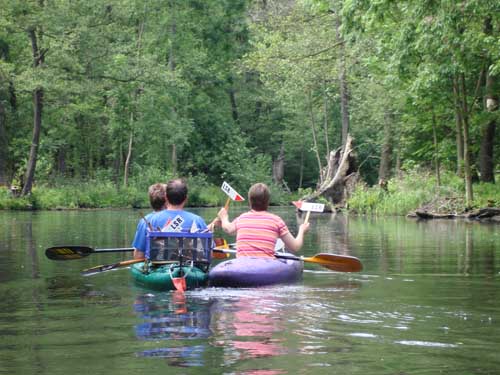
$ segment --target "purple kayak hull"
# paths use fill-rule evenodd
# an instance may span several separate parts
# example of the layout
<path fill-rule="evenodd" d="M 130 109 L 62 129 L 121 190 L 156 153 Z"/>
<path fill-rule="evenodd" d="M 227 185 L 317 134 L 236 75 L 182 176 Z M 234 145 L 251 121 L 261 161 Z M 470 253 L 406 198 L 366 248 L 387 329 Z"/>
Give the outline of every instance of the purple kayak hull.
<path fill-rule="evenodd" d="M 222 262 L 211 269 L 208 276 L 209 280 L 209 285 L 223 287 L 252 287 L 295 282 L 301 279 L 303 271 L 303 262 L 298 260 L 256 257 L 241 257 Z"/>

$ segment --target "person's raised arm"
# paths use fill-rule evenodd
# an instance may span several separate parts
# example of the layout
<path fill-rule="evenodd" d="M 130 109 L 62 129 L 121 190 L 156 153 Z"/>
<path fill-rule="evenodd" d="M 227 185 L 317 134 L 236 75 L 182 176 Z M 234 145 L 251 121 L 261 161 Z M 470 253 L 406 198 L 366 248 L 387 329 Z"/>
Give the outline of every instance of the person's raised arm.
<path fill-rule="evenodd" d="M 300 250 L 303 245 L 304 238 L 304 234 L 309 230 L 310 225 L 308 221 L 307 223 L 302 223 L 300 226 L 296 237 L 295 237 L 289 232 L 282 237 L 281 238 L 285 244 L 285 248 L 294 252 Z"/>
<path fill-rule="evenodd" d="M 225 208 L 221 208 L 219 212 L 218 213 L 218 217 L 220 220 L 222 229 L 227 233 L 231 235 L 236 233 L 236 225 L 233 223 L 229 221 L 228 214 L 227 210 Z"/>

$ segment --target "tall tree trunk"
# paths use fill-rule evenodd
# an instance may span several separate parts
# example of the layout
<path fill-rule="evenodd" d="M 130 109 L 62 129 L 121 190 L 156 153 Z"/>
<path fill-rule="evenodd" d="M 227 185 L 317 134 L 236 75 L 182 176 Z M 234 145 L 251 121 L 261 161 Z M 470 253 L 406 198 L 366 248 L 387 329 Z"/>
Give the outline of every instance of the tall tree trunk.
<path fill-rule="evenodd" d="M 392 147 L 393 143 L 392 128 L 392 117 L 387 111 L 385 115 L 384 128 L 384 137 L 381 152 L 379 171 L 379 185 L 383 187 L 386 183 L 390 175 L 391 166 L 392 162 Z"/>
<path fill-rule="evenodd" d="M 454 106 L 456 130 L 455 132 L 456 136 L 456 172 L 457 176 L 463 177 L 464 152 L 463 131 L 463 123 L 459 95 L 458 80 L 455 75 L 452 80 L 453 82 Z"/>
<path fill-rule="evenodd" d="M 434 154 L 434 164 L 435 168 L 436 178 L 437 187 L 439 188 L 441 185 L 440 169 L 439 152 L 439 146 L 437 136 L 437 126 L 435 113 L 433 108 L 432 110 L 432 126 L 433 132 Z"/>
<path fill-rule="evenodd" d="M 494 175 L 494 159 L 493 154 L 496 131 L 496 118 L 492 116 L 482 127 L 481 132 L 482 134 L 480 154 L 480 165 L 481 181 L 486 182 L 495 182 Z M 498 110 L 498 96 L 494 91 L 494 78 L 488 71 L 486 74 L 486 88 L 485 105 L 487 112 L 491 113 Z"/>
<path fill-rule="evenodd" d="M 36 88 L 32 94 L 33 100 L 33 130 L 29 158 L 24 179 L 24 185 L 22 189 L 21 195 L 27 195 L 31 193 L 33 183 L 35 174 L 38 152 L 42 122 L 43 100 L 43 88 Z M 44 56 L 38 45 L 38 39 L 34 28 L 28 29 L 28 34 L 31 42 L 33 62 L 33 68 L 38 68 L 43 64 Z"/>
<path fill-rule="evenodd" d="M 171 41 L 169 50 L 168 63 L 168 68 L 171 73 L 174 78 L 176 71 L 176 66 L 175 51 L 174 44 L 176 40 L 177 27 L 175 17 L 175 2 L 170 0 L 169 5 L 171 10 L 172 16 L 170 22 L 170 39 Z M 173 174 L 176 175 L 177 174 L 178 164 L 177 148 L 174 140 L 171 146 L 171 169 Z M 177 108 L 174 103 L 174 105 L 172 109 L 174 118 L 177 118 Z"/>
<path fill-rule="evenodd" d="M 324 82 L 324 88 L 323 92 L 324 100 L 324 132 L 326 151 L 326 159 L 328 160 L 329 155 L 330 153 L 329 142 L 328 121 L 328 99 L 326 87 L 326 82 Z"/>
<path fill-rule="evenodd" d="M 301 153 L 300 162 L 299 181 L 299 189 L 301 189 L 303 184 L 304 166 L 304 146 L 302 142 Z"/>
<path fill-rule="evenodd" d="M 57 168 L 56 170 L 58 175 L 63 176 L 66 174 L 66 147 L 62 147 L 57 150 L 56 157 L 56 162 Z"/>
<path fill-rule="evenodd" d="M 0 99 L 0 186 L 9 186 L 7 167 L 8 163 L 8 143 L 6 127 L 6 113 L 5 108 Z"/>
<path fill-rule="evenodd" d="M 462 108 L 463 130 L 464 154 L 464 177 L 465 181 L 466 201 L 467 208 L 472 206 L 473 198 L 472 178 L 471 167 L 469 145 L 470 145 L 469 134 L 469 117 L 467 101 L 467 94 L 465 82 L 465 77 L 464 73 L 461 73 L 460 78 L 460 86 L 462 97 Z"/>
<path fill-rule="evenodd" d="M 178 162 L 176 145 L 174 144 L 172 144 L 171 152 L 171 156 L 172 172 L 174 176 L 177 174 L 178 166 Z"/>
<path fill-rule="evenodd" d="M 311 122 L 311 128 L 312 132 L 314 149 L 318 165 L 319 175 L 319 184 L 320 186 L 323 182 L 323 175 L 321 161 L 318 148 L 318 145 L 316 133 L 316 128 L 313 108 L 311 90 L 309 90 L 308 95 L 308 101 L 309 111 Z"/>
<path fill-rule="evenodd" d="M 277 157 L 273 162 L 272 170 L 273 174 L 273 181 L 279 186 L 283 186 L 284 184 L 284 143 L 282 140 L 279 153 Z"/>
<path fill-rule="evenodd" d="M 127 154 L 124 166 L 124 178 L 123 182 L 125 188 L 126 187 L 128 186 L 129 171 L 129 167 L 132 154 L 133 142 L 133 114 L 131 114 L 131 121 L 130 119 L 131 125 L 131 129 L 129 137 L 128 147 Z"/>
<path fill-rule="evenodd" d="M 494 159 L 493 155 L 495 139 L 496 125 L 496 117 L 492 115 L 482 127 L 481 132 L 482 140 L 481 138 L 480 158 L 480 179 L 484 182 L 495 182 L 494 163 Z M 490 70 L 489 67 L 486 71 L 485 98 L 485 108 L 487 112 L 492 113 L 498 110 L 498 94 L 495 90 L 495 77 L 490 74 Z M 492 32 L 492 21 L 490 16 L 485 21 L 485 34 L 491 36 Z"/>
<path fill-rule="evenodd" d="M 345 49 L 340 29 L 341 25 L 341 21 L 340 16 L 338 12 L 336 12 L 336 38 L 339 45 L 339 52 L 340 56 L 339 63 L 340 63 L 339 70 L 339 77 L 340 99 L 341 112 L 342 124 L 342 144 L 345 145 L 349 131 L 349 109 L 348 88 L 346 76 Z"/>
<path fill-rule="evenodd" d="M 231 107 L 231 111 L 232 117 L 235 123 L 239 123 L 239 119 L 238 108 L 236 98 L 236 93 L 234 88 L 234 84 L 232 76 L 230 76 L 228 82 L 229 80 L 229 95 Z"/>
<path fill-rule="evenodd" d="M 38 152 L 42 122 L 43 98 L 43 89 L 37 89 L 32 93 L 33 101 L 33 130 L 30 151 L 27 168 L 24 179 L 24 185 L 22 189 L 21 195 L 27 195 L 31 193 L 33 183 L 35 174 Z"/>

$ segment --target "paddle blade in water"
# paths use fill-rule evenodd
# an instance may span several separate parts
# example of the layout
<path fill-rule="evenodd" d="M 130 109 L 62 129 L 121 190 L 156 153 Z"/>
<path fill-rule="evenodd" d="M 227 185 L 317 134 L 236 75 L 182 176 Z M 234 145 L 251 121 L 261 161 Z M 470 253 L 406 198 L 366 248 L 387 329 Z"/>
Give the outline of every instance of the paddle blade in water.
<path fill-rule="evenodd" d="M 46 249 L 45 253 L 48 258 L 52 260 L 71 260 L 84 258 L 94 252 L 93 248 L 82 246 L 59 246 L 57 247 L 53 247 Z"/>
<path fill-rule="evenodd" d="M 331 270 L 339 272 L 360 272 L 363 268 L 361 261 L 358 258 L 350 256 L 333 254 L 325 253 L 321 253 L 311 257 L 303 258 L 304 262 L 308 262 L 315 263 L 319 264 Z"/>
<path fill-rule="evenodd" d="M 177 291 L 182 292 L 186 291 L 187 287 L 186 282 L 186 278 L 184 277 L 172 277 L 172 282 Z"/>

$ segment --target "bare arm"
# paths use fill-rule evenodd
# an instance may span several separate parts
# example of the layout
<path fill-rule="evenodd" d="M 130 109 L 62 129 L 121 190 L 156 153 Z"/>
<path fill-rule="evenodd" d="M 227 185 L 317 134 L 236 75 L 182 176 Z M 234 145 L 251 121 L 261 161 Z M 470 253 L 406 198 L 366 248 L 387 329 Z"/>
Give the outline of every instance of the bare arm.
<path fill-rule="evenodd" d="M 304 237 L 304 235 L 309 229 L 310 224 L 308 222 L 300 225 L 297 236 L 295 237 L 289 232 L 281 238 L 285 244 L 285 248 L 292 251 L 296 251 L 300 250 L 303 245 Z"/>
<path fill-rule="evenodd" d="M 236 225 L 233 223 L 229 221 L 228 214 L 227 210 L 225 208 L 221 208 L 218 214 L 218 218 L 219 218 L 221 222 L 221 226 L 224 231 L 229 234 L 232 235 L 236 233 Z"/>
<path fill-rule="evenodd" d="M 135 259 L 144 259 L 145 255 L 146 254 L 142 251 L 136 248 L 134 248 L 133 257 Z"/>

